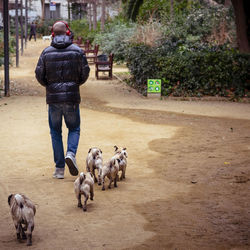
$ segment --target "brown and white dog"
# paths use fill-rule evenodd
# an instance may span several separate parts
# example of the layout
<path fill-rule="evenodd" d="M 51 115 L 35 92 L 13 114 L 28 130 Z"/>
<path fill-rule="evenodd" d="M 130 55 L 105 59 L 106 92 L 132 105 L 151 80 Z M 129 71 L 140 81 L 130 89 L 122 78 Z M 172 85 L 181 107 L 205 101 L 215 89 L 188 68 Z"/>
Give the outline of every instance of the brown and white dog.
<path fill-rule="evenodd" d="M 34 204 L 25 195 L 21 194 L 10 194 L 8 198 L 8 203 L 10 207 L 11 211 L 12 218 L 16 229 L 17 238 L 20 242 L 22 238 L 23 239 L 27 239 L 27 244 L 28 246 L 32 245 L 32 232 L 34 229 L 34 216 L 36 212 L 36 208 Z M 26 235 L 25 231 L 27 231 Z"/>
<path fill-rule="evenodd" d="M 112 182 L 114 181 L 114 187 L 117 187 L 117 179 L 119 168 L 119 164 L 120 160 L 115 158 L 116 157 L 112 157 L 111 160 L 104 164 L 101 170 L 102 188 L 102 190 L 105 190 L 105 184 L 104 186 L 105 180 L 106 175 L 108 177 L 110 182 L 109 183 L 108 187 L 110 190 Z"/>
<path fill-rule="evenodd" d="M 103 162 L 102 153 L 101 149 L 94 147 L 89 149 L 88 154 L 86 160 L 86 171 L 92 173 L 94 177 L 94 181 L 99 183 L 97 184 L 100 185 L 101 185 L 101 169 L 103 165 Z M 95 173 L 95 168 L 98 172 L 98 181 L 95 174 Z"/>
<path fill-rule="evenodd" d="M 116 146 L 114 146 L 115 150 L 115 155 L 113 156 L 117 159 L 120 159 L 119 166 L 119 171 L 122 171 L 122 173 L 119 179 L 119 174 L 118 176 L 118 180 L 126 179 L 125 178 L 125 176 L 127 164 L 127 160 L 128 156 L 127 149 L 125 148 L 120 149 Z"/>
<path fill-rule="evenodd" d="M 75 180 L 74 185 L 75 189 L 75 193 L 78 200 L 78 207 L 83 207 L 83 211 L 87 211 L 87 201 L 90 195 L 90 200 L 93 200 L 94 194 L 94 178 L 92 174 L 93 173 L 87 172 L 86 174 L 82 172 L 81 172 L 79 177 Z M 81 195 L 85 196 L 84 205 L 82 206 L 81 199 Z"/>

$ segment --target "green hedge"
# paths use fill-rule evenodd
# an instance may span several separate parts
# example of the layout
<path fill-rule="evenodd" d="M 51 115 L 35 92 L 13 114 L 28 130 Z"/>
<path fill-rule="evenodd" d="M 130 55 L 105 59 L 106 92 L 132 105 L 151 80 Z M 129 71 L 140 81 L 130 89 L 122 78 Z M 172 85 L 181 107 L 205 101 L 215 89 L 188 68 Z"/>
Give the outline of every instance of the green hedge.
<path fill-rule="evenodd" d="M 242 54 L 234 50 L 221 47 L 184 47 L 179 44 L 167 44 L 154 48 L 143 45 L 134 45 L 129 48 L 127 55 L 127 64 L 133 77 L 134 86 L 146 94 L 146 83 L 148 78 L 153 78 L 162 79 L 163 83 L 162 91 L 162 95 L 187 96 L 217 95 L 222 96 L 229 96 L 233 95 L 242 97 L 249 93 L 250 85 L 250 54 Z"/>

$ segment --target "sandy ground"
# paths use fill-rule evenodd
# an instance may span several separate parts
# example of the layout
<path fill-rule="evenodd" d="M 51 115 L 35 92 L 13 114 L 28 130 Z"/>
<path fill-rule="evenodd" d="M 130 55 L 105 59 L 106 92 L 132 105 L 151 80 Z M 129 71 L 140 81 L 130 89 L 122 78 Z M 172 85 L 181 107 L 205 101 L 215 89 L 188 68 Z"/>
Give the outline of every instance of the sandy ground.
<path fill-rule="evenodd" d="M 118 183 L 118 188 L 104 191 L 96 184 L 94 201 L 89 201 L 86 214 L 77 207 L 77 201 L 74 195 L 73 184 L 75 177 L 71 176 L 66 168 L 65 180 L 54 180 L 52 176 L 54 166 L 47 117 L 47 107 L 45 103 L 45 91 L 35 80 L 34 71 L 39 55 L 48 42 L 30 42 L 20 62 L 20 68 L 11 68 L 11 98 L 0 98 L 0 150 L 1 154 L 0 167 L 0 213 L 1 217 L 0 230 L 0 249 L 24 249 L 27 245 L 18 243 L 15 237 L 15 232 L 7 201 L 8 194 L 18 192 L 26 194 L 37 206 L 32 249 L 192 249 L 250 249 L 250 104 L 223 102 L 190 102 L 147 99 L 117 80 L 109 81 L 95 81 L 94 76 L 94 68 L 91 66 L 91 77 L 81 88 L 82 101 L 81 106 L 82 127 L 77 159 L 80 170 L 85 172 L 85 158 L 90 147 L 97 146 L 103 150 L 104 161 L 112 157 L 114 145 L 127 147 L 129 155 L 126 180 Z M 64 125 L 63 131 L 65 145 L 67 131 Z M 115 71 L 122 70 L 117 67 Z"/>

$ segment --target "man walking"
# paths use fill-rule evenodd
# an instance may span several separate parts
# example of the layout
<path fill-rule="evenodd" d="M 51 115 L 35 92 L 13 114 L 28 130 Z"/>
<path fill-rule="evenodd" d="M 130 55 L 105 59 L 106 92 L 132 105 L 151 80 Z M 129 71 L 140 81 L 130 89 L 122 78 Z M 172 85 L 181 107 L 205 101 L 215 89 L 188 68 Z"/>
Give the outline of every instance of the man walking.
<path fill-rule="evenodd" d="M 50 46 L 43 51 L 40 57 L 35 71 L 36 77 L 40 84 L 46 87 L 46 101 L 49 106 L 48 117 L 54 157 L 55 167 L 54 178 L 63 179 L 64 177 L 65 161 L 69 169 L 70 174 L 74 176 L 78 175 L 78 169 L 75 157 L 78 146 L 80 134 L 80 110 L 79 112 L 80 95 L 79 88 L 88 78 L 90 70 L 84 53 L 80 48 L 72 43 L 71 32 L 67 24 L 62 21 L 54 23 L 52 30 L 52 35 L 53 39 Z M 62 139 L 62 119 L 63 117 L 68 130 L 67 150 L 66 157 L 64 157 L 64 151 Z"/>
<path fill-rule="evenodd" d="M 29 42 L 31 39 L 33 35 L 34 37 L 35 42 L 36 40 L 36 25 L 33 21 L 30 27 L 30 31 Z"/>

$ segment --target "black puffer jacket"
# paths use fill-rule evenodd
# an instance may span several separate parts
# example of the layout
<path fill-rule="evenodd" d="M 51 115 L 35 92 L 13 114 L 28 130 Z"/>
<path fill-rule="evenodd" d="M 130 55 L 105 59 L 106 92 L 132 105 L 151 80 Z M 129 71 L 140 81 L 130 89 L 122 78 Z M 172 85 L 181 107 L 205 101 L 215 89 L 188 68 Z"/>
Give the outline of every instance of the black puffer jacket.
<path fill-rule="evenodd" d="M 73 44 L 69 36 L 63 35 L 55 36 L 50 46 L 45 49 L 42 53 L 40 57 L 35 71 L 36 77 L 40 84 L 46 87 L 46 100 L 48 104 L 53 103 L 80 103 L 80 97 L 79 86 L 84 83 L 87 79 L 89 75 L 90 70 L 84 52 L 77 46 Z"/>

